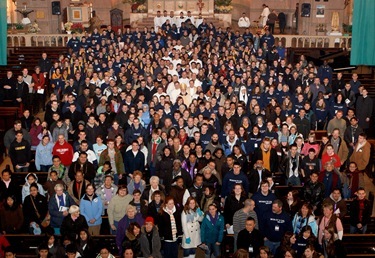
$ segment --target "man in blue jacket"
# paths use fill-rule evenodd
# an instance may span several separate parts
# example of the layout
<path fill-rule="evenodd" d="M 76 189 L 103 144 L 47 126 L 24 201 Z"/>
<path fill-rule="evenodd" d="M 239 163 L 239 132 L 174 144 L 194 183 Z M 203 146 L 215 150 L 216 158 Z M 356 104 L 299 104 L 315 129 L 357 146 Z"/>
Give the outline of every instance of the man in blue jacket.
<path fill-rule="evenodd" d="M 233 166 L 233 169 L 226 174 L 223 180 L 223 182 L 221 194 L 222 199 L 221 197 L 222 202 L 224 202 L 226 195 L 227 197 L 233 188 L 234 184 L 238 183 L 243 185 L 243 187 L 247 195 L 249 188 L 249 184 L 247 176 L 241 171 L 241 166 L 239 162 L 235 162 Z"/>
<path fill-rule="evenodd" d="M 124 159 L 125 173 L 129 176 L 127 184 L 128 183 L 129 183 L 134 171 L 137 170 L 144 172 L 145 157 L 143 153 L 139 149 L 139 144 L 137 140 L 132 141 L 132 148 L 124 154 Z"/>
<path fill-rule="evenodd" d="M 271 211 L 272 211 L 272 204 L 275 199 L 276 201 L 276 196 L 270 191 L 269 182 L 266 180 L 262 180 L 260 184 L 260 189 L 250 198 L 255 201 L 255 206 L 254 210 L 260 219 L 260 217 L 261 217 L 265 214 Z M 259 229 L 263 231 L 263 220 L 259 219 L 258 224 L 259 222 Z"/>
<path fill-rule="evenodd" d="M 50 197 L 48 208 L 51 217 L 50 226 L 54 229 L 55 235 L 60 235 L 60 228 L 64 217 L 68 216 L 68 211 L 70 206 L 75 204 L 74 200 L 71 197 L 67 192 L 64 192 L 64 187 L 62 184 L 58 184 L 54 186 L 55 193 L 54 195 Z"/>
<path fill-rule="evenodd" d="M 274 255 L 276 253 L 276 249 L 280 246 L 280 243 L 286 231 L 292 231 L 292 223 L 290 218 L 288 214 L 284 212 L 282 208 L 283 204 L 281 200 L 277 199 L 272 202 L 272 211 L 266 213 L 259 218 L 263 218 L 263 229 L 261 229 L 265 236 L 264 240 L 265 246 L 268 246 Z"/>

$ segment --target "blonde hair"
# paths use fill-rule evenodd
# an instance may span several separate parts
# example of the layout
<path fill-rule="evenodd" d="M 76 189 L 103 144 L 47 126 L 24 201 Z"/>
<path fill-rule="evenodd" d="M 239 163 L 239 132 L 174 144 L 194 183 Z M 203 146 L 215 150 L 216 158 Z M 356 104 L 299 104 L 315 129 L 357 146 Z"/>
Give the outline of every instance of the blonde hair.
<path fill-rule="evenodd" d="M 77 205 L 74 205 L 70 206 L 69 210 L 69 214 L 72 214 L 80 211 L 80 209 Z"/>

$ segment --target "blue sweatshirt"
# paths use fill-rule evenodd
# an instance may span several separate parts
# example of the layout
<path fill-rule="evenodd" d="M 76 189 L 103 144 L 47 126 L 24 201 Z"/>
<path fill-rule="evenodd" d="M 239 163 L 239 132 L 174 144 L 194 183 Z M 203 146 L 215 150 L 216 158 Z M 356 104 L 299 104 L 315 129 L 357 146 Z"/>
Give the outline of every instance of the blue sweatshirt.
<path fill-rule="evenodd" d="M 276 199 L 277 199 L 275 195 L 270 191 L 269 192 L 267 196 L 263 195 L 260 190 L 254 194 L 254 195 L 250 198 L 254 200 L 255 204 L 255 212 L 261 216 L 266 213 L 272 211 L 272 202 Z"/>
<path fill-rule="evenodd" d="M 232 172 L 230 172 L 226 174 L 223 180 L 222 190 L 221 193 L 221 197 L 225 197 L 228 196 L 233 188 L 234 184 L 238 183 L 243 185 L 243 187 L 247 195 L 249 188 L 249 184 L 247 176 L 242 172 L 239 173 L 241 174 L 236 175 Z"/>
<path fill-rule="evenodd" d="M 52 152 L 54 145 L 51 141 L 47 145 L 43 145 L 42 142 L 40 142 L 36 149 L 35 164 L 37 170 L 40 171 L 40 165 L 52 165 L 52 156 L 53 158 Z"/>
<path fill-rule="evenodd" d="M 273 213 L 272 211 L 267 213 L 260 217 L 264 218 L 263 219 L 263 223 L 262 223 L 264 227 L 262 231 L 266 238 L 272 242 L 280 242 L 284 236 L 285 232 L 290 231 L 292 232 L 292 223 L 290 218 L 288 214 L 284 212 L 282 212 L 279 214 Z"/>

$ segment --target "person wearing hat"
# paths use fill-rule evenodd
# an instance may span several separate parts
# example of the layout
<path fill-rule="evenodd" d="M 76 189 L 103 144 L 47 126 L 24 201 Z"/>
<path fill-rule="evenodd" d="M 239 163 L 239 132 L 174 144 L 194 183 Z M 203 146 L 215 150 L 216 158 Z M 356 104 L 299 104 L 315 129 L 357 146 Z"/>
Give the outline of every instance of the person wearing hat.
<path fill-rule="evenodd" d="M 150 217 L 146 217 L 145 222 L 141 229 L 142 233 L 139 242 L 140 240 L 141 249 L 144 257 L 146 257 L 161 258 L 162 256 L 160 251 L 161 247 L 161 242 L 158 229 L 155 225 L 153 217 L 149 216 Z"/>

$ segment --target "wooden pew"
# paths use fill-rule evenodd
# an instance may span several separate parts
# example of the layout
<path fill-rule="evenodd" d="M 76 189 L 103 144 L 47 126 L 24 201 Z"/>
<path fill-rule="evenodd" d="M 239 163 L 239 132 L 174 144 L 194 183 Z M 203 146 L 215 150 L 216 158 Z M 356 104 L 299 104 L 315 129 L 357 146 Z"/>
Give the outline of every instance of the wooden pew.
<path fill-rule="evenodd" d="M 375 257 L 375 234 L 344 234 L 343 239 L 343 244 L 346 248 L 349 254 L 371 254 Z"/>
<path fill-rule="evenodd" d="M 8 106 L 10 107 L 3 106 L 1 107 L 0 108 L 0 131 L 6 132 L 8 129 L 12 128 L 15 120 L 17 120 L 22 112 L 21 107 L 14 107 Z"/>
<path fill-rule="evenodd" d="M 28 173 L 35 173 L 38 178 L 38 184 L 39 182 L 42 186 L 47 180 L 47 178 L 48 172 L 33 172 L 29 171 L 31 172 L 16 172 L 12 173 L 12 180 L 14 180 L 17 184 L 18 185 L 24 185 L 25 183 L 25 177 L 26 177 Z"/>
<path fill-rule="evenodd" d="M 37 247 L 43 242 L 46 242 L 46 236 L 42 235 L 20 234 L 7 234 L 6 237 L 9 242 L 17 251 L 17 257 L 35 257 Z M 118 251 L 115 240 L 116 235 L 101 235 L 99 236 L 93 236 L 94 246 L 98 249 L 96 250 L 98 253 L 101 246 L 107 246 L 112 254 L 117 255 Z M 56 236 L 56 241 L 61 241 L 61 236 Z"/>

